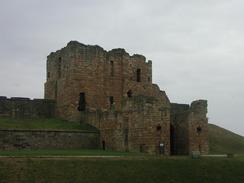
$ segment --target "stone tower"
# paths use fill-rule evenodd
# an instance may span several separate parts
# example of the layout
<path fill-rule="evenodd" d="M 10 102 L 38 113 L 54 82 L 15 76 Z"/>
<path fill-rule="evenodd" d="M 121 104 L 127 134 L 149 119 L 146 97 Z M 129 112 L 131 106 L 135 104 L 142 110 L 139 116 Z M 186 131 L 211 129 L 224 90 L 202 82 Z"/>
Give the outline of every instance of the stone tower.
<path fill-rule="evenodd" d="M 135 151 L 170 154 L 176 147 L 173 142 L 179 140 L 169 133 L 181 133 L 180 129 L 172 130 L 174 125 L 179 122 L 178 105 L 171 104 L 165 92 L 160 90 L 158 86 L 152 83 L 152 62 L 147 60 L 144 56 L 136 54 L 131 56 L 123 49 L 115 49 L 107 51 L 98 46 L 85 45 L 75 41 L 71 41 L 63 48 L 49 55 L 47 61 L 47 80 L 45 84 L 45 99 L 54 99 L 56 102 L 56 116 L 69 121 L 79 121 L 89 123 L 100 130 L 101 148 L 126 151 Z M 201 128 L 201 135 L 205 133 L 205 125 L 194 125 L 203 122 L 207 124 L 206 115 L 201 111 L 206 108 L 205 103 L 201 102 L 193 102 L 191 106 L 185 105 L 184 110 L 187 110 L 184 120 L 183 130 L 187 132 L 179 138 L 184 138 L 181 145 L 176 146 L 181 149 L 179 154 L 186 154 L 195 149 L 195 144 L 199 148 L 199 141 L 206 141 L 199 135 L 197 141 L 193 131 L 196 126 Z M 205 153 L 207 150 L 203 144 L 200 150 Z"/>

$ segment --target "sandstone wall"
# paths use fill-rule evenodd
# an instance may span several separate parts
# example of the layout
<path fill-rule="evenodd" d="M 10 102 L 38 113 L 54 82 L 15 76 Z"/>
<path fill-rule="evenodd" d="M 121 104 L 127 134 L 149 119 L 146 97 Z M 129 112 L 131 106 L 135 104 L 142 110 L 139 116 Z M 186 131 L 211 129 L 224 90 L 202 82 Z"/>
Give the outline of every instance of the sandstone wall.
<path fill-rule="evenodd" d="M 146 62 L 145 56 L 135 55 L 131 56 L 123 49 L 114 49 L 110 51 L 105 51 L 102 47 L 86 45 L 73 41 L 71 41 L 66 47 L 56 52 L 49 55 L 47 61 L 47 81 L 45 84 L 45 99 L 53 99 L 57 101 L 57 115 L 64 119 L 72 121 L 76 121 L 80 119 L 80 113 L 77 109 L 79 104 L 79 96 L 81 92 L 85 93 L 86 105 L 91 109 L 96 109 L 107 110 L 111 108 L 110 99 L 112 96 L 113 100 L 113 106 L 117 111 L 121 110 L 121 102 L 123 97 L 126 96 L 129 91 L 131 91 L 132 95 L 154 95 L 154 91 L 152 81 L 151 61 Z M 137 71 L 140 70 L 140 81 L 137 81 Z"/>
<path fill-rule="evenodd" d="M 83 131 L 85 132 L 77 131 L 63 131 L 31 130 L 6 130 L 0 129 L 0 150 L 5 150 L 28 149 L 70 149 L 87 148 L 91 149 L 92 148 L 99 148 L 99 134 L 95 132 Z"/>
<path fill-rule="evenodd" d="M 190 107 L 189 122 L 189 152 L 195 151 L 199 151 L 203 154 L 207 154 L 209 150 L 208 143 L 208 119 L 206 115 L 207 113 L 207 101 L 205 100 L 199 100 L 192 102 Z"/>
<path fill-rule="evenodd" d="M 152 62 L 147 60 L 144 56 L 136 54 L 131 56 L 125 50 L 120 48 L 107 51 L 99 46 L 85 45 L 76 41 L 71 41 L 63 48 L 50 54 L 47 59 L 47 80 L 45 84 L 45 98 L 55 100 L 56 102 L 56 116 L 70 121 L 81 121 L 89 123 L 98 128 L 101 133 L 101 145 L 107 148 L 115 150 L 143 151 L 148 152 L 157 152 L 159 148 L 159 143 L 164 143 L 165 154 L 188 154 L 194 150 L 199 150 L 203 153 L 207 152 L 207 140 L 206 136 L 207 132 L 207 120 L 206 115 L 200 106 L 205 106 L 204 101 L 194 102 L 190 105 L 171 104 L 165 92 L 160 90 L 158 86 L 152 83 Z"/>
<path fill-rule="evenodd" d="M 43 99 L 37 99 L 31 100 L 28 98 L 11 97 L 10 99 L 6 97 L 0 97 L 0 116 L 9 117 L 54 117 L 55 115 L 55 101 L 51 100 Z"/>
<path fill-rule="evenodd" d="M 208 154 L 208 129 L 207 106 L 207 100 L 198 100 L 192 102 L 191 105 L 181 104 L 171 104 L 171 150 L 172 154 L 189 154 L 193 151 L 200 151 L 201 154 Z"/>
<path fill-rule="evenodd" d="M 163 104 L 153 97 L 141 96 L 133 96 L 132 98 L 123 98 L 123 109 L 119 112 L 114 110 L 102 111 L 97 110 L 95 111 L 86 111 L 82 113 L 84 121 L 85 121 L 96 127 L 100 130 L 100 142 L 102 147 L 105 143 L 105 148 L 113 150 L 137 152 L 159 153 L 159 144 L 162 143 L 164 144 L 164 154 L 170 154 L 170 138 L 169 140 L 170 116 L 169 107 L 163 105 Z"/>

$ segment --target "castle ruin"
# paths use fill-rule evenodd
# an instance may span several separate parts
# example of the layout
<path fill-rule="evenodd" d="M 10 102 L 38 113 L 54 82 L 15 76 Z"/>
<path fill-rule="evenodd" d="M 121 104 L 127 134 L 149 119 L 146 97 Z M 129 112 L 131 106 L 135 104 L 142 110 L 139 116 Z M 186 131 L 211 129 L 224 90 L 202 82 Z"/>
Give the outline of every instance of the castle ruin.
<path fill-rule="evenodd" d="M 120 151 L 159 153 L 168 155 L 173 154 L 188 154 L 194 151 L 199 151 L 203 154 L 208 154 L 208 136 L 207 101 L 203 100 L 192 101 L 191 105 L 171 103 L 165 92 L 160 90 L 158 86 L 152 83 L 152 62 L 147 60 L 144 56 L 136 54 L 131 56 L 123 49 L 114 49 L 110 51 L 105 50 L 99 46 L 84 45 L 76 41 L 71 41 L 62 49 L 50 54 L 47 58 L 47 80 L 45 84 L 45 99 L 56 101 L 56 106 L 55 113 L 56 117 L 70 121 L 79 121 L 84 123 L 88 123 L 96 127 L 100 132 L 100 146 L 104 149 L 108 149 Z"/>

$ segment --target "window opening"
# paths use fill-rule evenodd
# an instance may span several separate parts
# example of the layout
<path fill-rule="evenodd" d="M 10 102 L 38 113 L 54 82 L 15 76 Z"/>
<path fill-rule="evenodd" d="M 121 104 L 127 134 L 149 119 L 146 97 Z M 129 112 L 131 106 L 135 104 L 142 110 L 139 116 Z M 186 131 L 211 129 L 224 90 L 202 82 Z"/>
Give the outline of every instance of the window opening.
<path fill-rule="evenodd" d="M 141 82 L 141 69 L 137 69 L 136 74 L 136 80 L 137 82 Z"/>

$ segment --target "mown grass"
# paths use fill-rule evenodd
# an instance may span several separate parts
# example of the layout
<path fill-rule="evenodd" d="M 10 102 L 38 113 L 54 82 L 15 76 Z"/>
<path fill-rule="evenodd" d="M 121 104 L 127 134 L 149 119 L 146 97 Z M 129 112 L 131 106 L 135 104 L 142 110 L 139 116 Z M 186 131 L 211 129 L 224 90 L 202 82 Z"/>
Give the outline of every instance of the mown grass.
<path fill-rule="evenodd" d="M 235 158 L 231 159 L 223 158 L 207 158 L 194 160 L 186 157 L 184 158 L 180 158 L 150 159 L 152 158 L 144 159 L 116 160 L 117 159 L 67 159 L 31 159 L 27 158 L 21 159 L 0 159 L 0 182 L 22 182 L 26 183 L 39 182 L 57 182 L 61 183 L 65 182 L 80 183 L 93 183 L 97 182 L 102 183 L 161 183 L 163 182 L 170 183 L 243 183 L 244 177 L 243 171 L 244 167 L 244 158 Z"/>
<path fill-rule="evenodd" d="M 211 154 L 218 154 L 229 153 L 240 154 L 244 154 L 244 137 L 234 133 L 230 131 L 212 124 L 209 124 L 208 128 L 209 132 L 209 150 Z"/>
<path fill-rule="evenodd" d="M 30 150 L 26 149 L 22 149 L 22 150 L 5 151 L 0 151 L 0 156 L 19 157 L 31 157 L 50 156 L 128 156 L 151 156 L 148 154 L 141 153 L 127 152 L 118 152 L 106 150 L 106 151 L 99 149 L 44 149 L 46 150 L 42 149 L 34 150 L 35 149 Z"/>
<path fill-rule="evenodd" d="M 80 124 L 79 122 L 70 122 L 63 120 L 52 118 L 46 118 L 40 119 L 42 118 L 28 119 L 30 118 L 24 119 L 17 119 L 0 117 L 0 129 L 32 129 L 51 130 L 94 130 L 92 131 L 96 130 L 95 128 L 89 125 L 84 123 Z"/>

